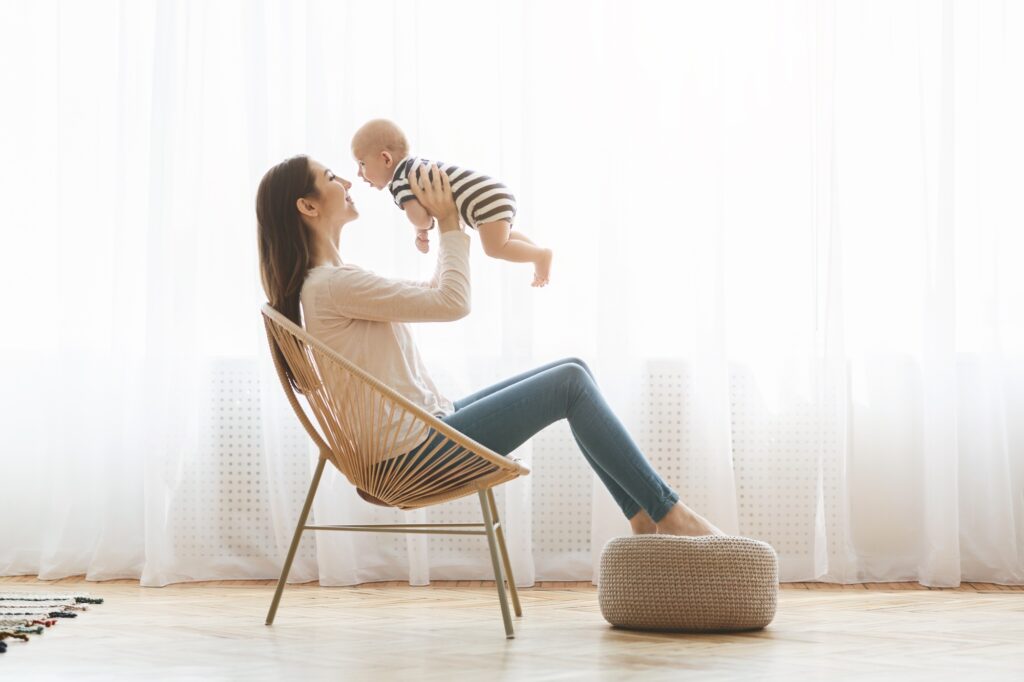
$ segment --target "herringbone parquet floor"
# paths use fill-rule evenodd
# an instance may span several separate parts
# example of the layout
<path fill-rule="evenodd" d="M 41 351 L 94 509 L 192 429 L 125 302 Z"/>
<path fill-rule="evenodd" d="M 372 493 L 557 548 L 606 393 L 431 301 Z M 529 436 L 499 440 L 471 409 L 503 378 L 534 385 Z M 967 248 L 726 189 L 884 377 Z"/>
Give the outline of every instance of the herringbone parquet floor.
<path fill-rule="evenodd" d="M 41 583 L 32 578 L 0 578 L 0 591 L 87 591 L 108 600 L 73 621 L 63 623 L 27 644 L 12 643 L 0 660 L 0 680 L 117 680 L 190 679 L 305 680 L 617 680 L 630 679 L 769 680 L 855 679 L 872 680 L 1024 680 L 1024 588 L 966 583 L 956 590 L 930 590 L 911 583 L 837 587 L 810 583 L 783 585 L 776 620 L 764 631 L 730 635 L 652 634 L 611 629 L 601 618 L 594 586 L 578 583 L 544 583 L 521 592 L 525 617 L 516 620 L 517 639 L 505 640 L 493 584 L 466 581 L 411 588 L 403 583 L 380 583 L 352 588 L 324 588 L 314 585 L 289 585 L 274 627 L 262 625 L 273 588 L 270 581 L 182 584 L 159 589 L 141 588 L 133 580 L 91 584 L 78 579 Z"/>

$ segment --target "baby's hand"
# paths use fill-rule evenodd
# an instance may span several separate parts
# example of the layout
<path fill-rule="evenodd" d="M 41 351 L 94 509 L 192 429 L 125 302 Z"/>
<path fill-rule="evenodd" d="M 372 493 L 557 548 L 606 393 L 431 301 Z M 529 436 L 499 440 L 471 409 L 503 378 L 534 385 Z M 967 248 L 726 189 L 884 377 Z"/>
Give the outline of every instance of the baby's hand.
<path fill-rule="evenodd" d="M 426 230 L 417 230 L 415 242 L 416 247 L 420 252 L 425 254 L 429 252 L 429 237 Z"/>

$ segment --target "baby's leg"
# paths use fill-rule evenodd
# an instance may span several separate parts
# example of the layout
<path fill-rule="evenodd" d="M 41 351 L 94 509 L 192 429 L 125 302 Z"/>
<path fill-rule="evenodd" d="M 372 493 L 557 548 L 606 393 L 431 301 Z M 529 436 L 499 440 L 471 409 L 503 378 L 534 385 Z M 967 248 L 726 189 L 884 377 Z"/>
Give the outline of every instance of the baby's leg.
<path fill-rule="evenodd" d="M 499 220 L 478 225 L 478 230 L 485 253 L 489 256 L 513 262 L 532 262 L 535 266 L 535 274 L 533 286 L 543 286 L 548 283 L 552 254 L 551 250 L 539 247 L 534 244 L 520 233 L 512 231 L 508 220 Z"/>
<path fill-rule="evenodd" d="M 510 230 L 509 235 L 509 239 L 512 239 L 526 242 L 527 243 L 532 245 L 535 243 L 524 234 L 514 230 Z"/>

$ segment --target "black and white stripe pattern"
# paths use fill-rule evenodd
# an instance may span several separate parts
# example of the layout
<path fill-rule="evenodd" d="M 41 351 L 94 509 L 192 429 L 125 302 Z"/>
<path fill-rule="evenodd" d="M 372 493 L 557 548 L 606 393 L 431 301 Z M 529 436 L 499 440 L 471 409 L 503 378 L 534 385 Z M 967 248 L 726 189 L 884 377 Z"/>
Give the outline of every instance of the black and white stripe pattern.
<path fill-rule="evenodd" d="M 448 175 L 456 204 L 463 222 L 475 229 L 481 224 L 501 220 L 506 220 L 512 223 L 516 212 L 515 198 L 505 185 L 484 174 L 441 162 L 435 162 L 439 169 Z M 393 178 L 388 187 L 397 206 L 402 207 L 405 202 L 415 198 L 409 186 L 408 171 L 418 161 L 426 165 L 430 160 L 407 156 L 397 167 Z"/>

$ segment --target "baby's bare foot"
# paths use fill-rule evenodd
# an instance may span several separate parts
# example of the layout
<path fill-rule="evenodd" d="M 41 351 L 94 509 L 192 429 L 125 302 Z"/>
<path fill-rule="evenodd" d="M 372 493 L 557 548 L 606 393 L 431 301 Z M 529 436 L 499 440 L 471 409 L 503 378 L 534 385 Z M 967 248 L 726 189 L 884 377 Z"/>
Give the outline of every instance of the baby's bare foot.
<path fill-rule="evenodd" d="M 551 249 L 542 249 L 543 253 L 539 259 L 535 264 L 535 272 L 532 287 L 542 287 L 548 284 L 553 253 Z"/>
<path fill-rule="evenodd" d="M 418 231 L 417 236 L 415 241 L 416 247 L 420 252 L 425 254 L 429 252 L 429 238 L 426 231 Z"/>

